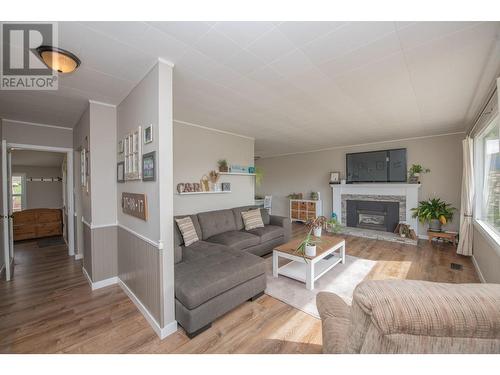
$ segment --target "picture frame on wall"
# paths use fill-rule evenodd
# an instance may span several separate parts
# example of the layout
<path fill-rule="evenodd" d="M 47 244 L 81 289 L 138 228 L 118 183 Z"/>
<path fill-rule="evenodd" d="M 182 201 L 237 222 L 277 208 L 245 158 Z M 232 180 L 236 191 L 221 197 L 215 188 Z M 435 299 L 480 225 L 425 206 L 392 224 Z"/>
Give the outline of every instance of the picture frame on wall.
<path fill-rule="evenodd" d="M 134 132 L 127 135 L 124 142 L 125 178 L 126 181 L 138 180 L 142 180 L 142 133 L 140 125 Z"/>
<path fill-rule="evenodd" d="M 117 163 L 117 181 L 118 183 L 122 183 L 125 182 L 125 165 L 124 161 L 122 161 Z"/>
<path fill-rule="evenodd" d="M 143 138 L 144 144 L 147 144 L 152 142 L 153 140 L 153 127 L 154 126 L 150 125 L 146 127 L 145 126 L 144 131 Z"/>
<path fill-rule="evenodd" d="M 330 172 L 330 179 L 329 183 L 332 184 L 340 184 L 340 172 L 334 171 L 336 172 Z"/>
<path fill-rule="evenodd" d="M 145 181 L 155 181 L 155 151 L 142 155 L 142 180 Z"/>

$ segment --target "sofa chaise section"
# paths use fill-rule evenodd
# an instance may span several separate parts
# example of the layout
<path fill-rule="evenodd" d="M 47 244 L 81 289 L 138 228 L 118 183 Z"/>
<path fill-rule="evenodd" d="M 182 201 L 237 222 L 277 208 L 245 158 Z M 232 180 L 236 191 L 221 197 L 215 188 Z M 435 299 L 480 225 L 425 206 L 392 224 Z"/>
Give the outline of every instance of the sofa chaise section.
<path fill-rule="evenodd" d="M 266 288 L 265 261 L 259 255 L 267 254 L 290 238 L 291 226 L 289 219 L 268 215 L 266 210 L 261 210 L 264 227 L 245 232 L 241 212 L 253 208 L 253 205 L 231 209 L 205 212 L 194 215 L 184 215 L 175 218 L 190 217 L 200 240 L 188 246 L 184 246 L 182 234 L 174 224 L 175 289 L 176 319 L 186 331 L 190 338 L 208 328 L 214 320 L 246 301 L 262 294 Z"/>

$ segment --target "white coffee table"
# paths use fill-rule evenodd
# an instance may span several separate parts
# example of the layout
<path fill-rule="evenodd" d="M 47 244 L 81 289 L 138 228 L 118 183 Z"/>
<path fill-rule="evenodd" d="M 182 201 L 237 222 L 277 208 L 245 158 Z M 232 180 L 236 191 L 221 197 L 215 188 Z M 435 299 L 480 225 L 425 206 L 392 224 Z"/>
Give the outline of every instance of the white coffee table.
<path fill-rule="evenodd" d="M 316 257 L 304 257 L 296 253 L 296 250 L 303 238 L 292 240 L 280 246 L 273 250 L 273 276 L 276 277 L 283 275 L 301 282 L 305 283 L 308 290 L 314 289 L 314 282 L 339 263 L 345 263 L 345 241 L 343 238 L 334 236 L 321 236 L 321 243 L 317 245 Z M 279 268 L 279 258 L 284 258 L 292 260 Z"/>

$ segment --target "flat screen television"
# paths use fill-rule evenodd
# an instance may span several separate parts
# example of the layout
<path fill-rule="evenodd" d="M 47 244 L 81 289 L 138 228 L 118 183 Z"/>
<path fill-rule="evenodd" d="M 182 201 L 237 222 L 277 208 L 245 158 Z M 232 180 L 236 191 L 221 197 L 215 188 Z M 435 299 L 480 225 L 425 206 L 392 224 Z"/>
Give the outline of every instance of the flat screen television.
<path fill-rule="evenodd" d="M 378 151 L 355 153 L 350 153 L 346 154 L 346 165 L 347 183 L 393 182 L 406 182 L 407 174 L 406 149 L 395 149 Z"/>

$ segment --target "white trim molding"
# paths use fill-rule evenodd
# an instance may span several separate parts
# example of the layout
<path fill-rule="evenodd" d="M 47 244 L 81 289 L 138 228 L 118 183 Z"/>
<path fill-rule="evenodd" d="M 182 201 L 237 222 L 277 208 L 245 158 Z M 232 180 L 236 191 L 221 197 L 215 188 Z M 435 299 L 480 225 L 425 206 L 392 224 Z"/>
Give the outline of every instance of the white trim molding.
<path fill-rule="evenodd" d="M 118 278 L 118 284 L 122 289 L 128 296 L 136 306 L 143 315 L 158 336 L 161 340 L 177 331 L 177 322 L 173 321 L 162 328 L 148 310 L 137 297 L 122 280 Z"/>
<path fill-rule="evenodd" d="M 485 223 L 482 220 L 474 219 L 473 222 L 474 227 L 484 236 L 487 241 L 496 251 L 499 256 L 500 256 L 500 236 L 496 233 Z"/>
<path fill-rule="evenodd" d="M 73 128 L 60 126 L 47 124 L 31 122 L 26 121 L 22 121 L 5 118 L 2 120 L 18 124 L 32 126 L 44 127 L 49 128 L 53 128 L 62 130 L 73 131 Z"/>
<path fill-rule="evenodd" d="M 81 220 L 83 224 L 84 224 L 91 229 L 92 229 L 92 227 L 91 223 L 87 222 L 82 215 Z"/>
<path fill-rule="evenodd" d="M 127 231 L 131 234 L 139 238 L 155 247 L 159 249 L 161 248 L 161 244 L 157 241 L 152 240 L 144 236 L 125 226 L 119 223 L 117 223 L 117 226 Z"/>
<path fill-rule="evenodd" d="M 104 105 L 102 106 L 107 106 L 111 107 L 116 108 L 116 105 L 108 103 L 98 101 L 90 99 L 89 98 L 89 103 L 93 104 Z"/>
<path fill-rule="evenodd" d="M 431 138 L 449 136 L 456 135 L 465 134 L 465 131 L 460 131 L 458 132 L 454 132 L 431 135 L 394 139 L 383 141 L 370 142 L 366 143 L 335 146 L 312 150 L 294 152 L 277 154 L 271 155 L 264 155 L 260 156 L 261 159 L 272 158 L 304 154 L 320 152 L 328 151 L 332 150 L 373 145 L 415 140 Z M 258 154 L 257 150 L 254 154 Z"/>
<path fill-rule="evenodd" d="M 255 138 L 250 136 L 247 136 L 227 131 L 217 129 L 197 124 L 185 121 L 174 119 L 173 118 L 173 122 L 176 123 L 189 126 L 196 127 L 203 129 L 220 133 L 239 137 L 252 140 L 255 140 Z"/>
<path fill-rule="evenodd" d="M 77 253 L 76 255 L 75 253 L 75 260 L 78 260 L 83 259 L 83 254 L 81 254 Z"/>

